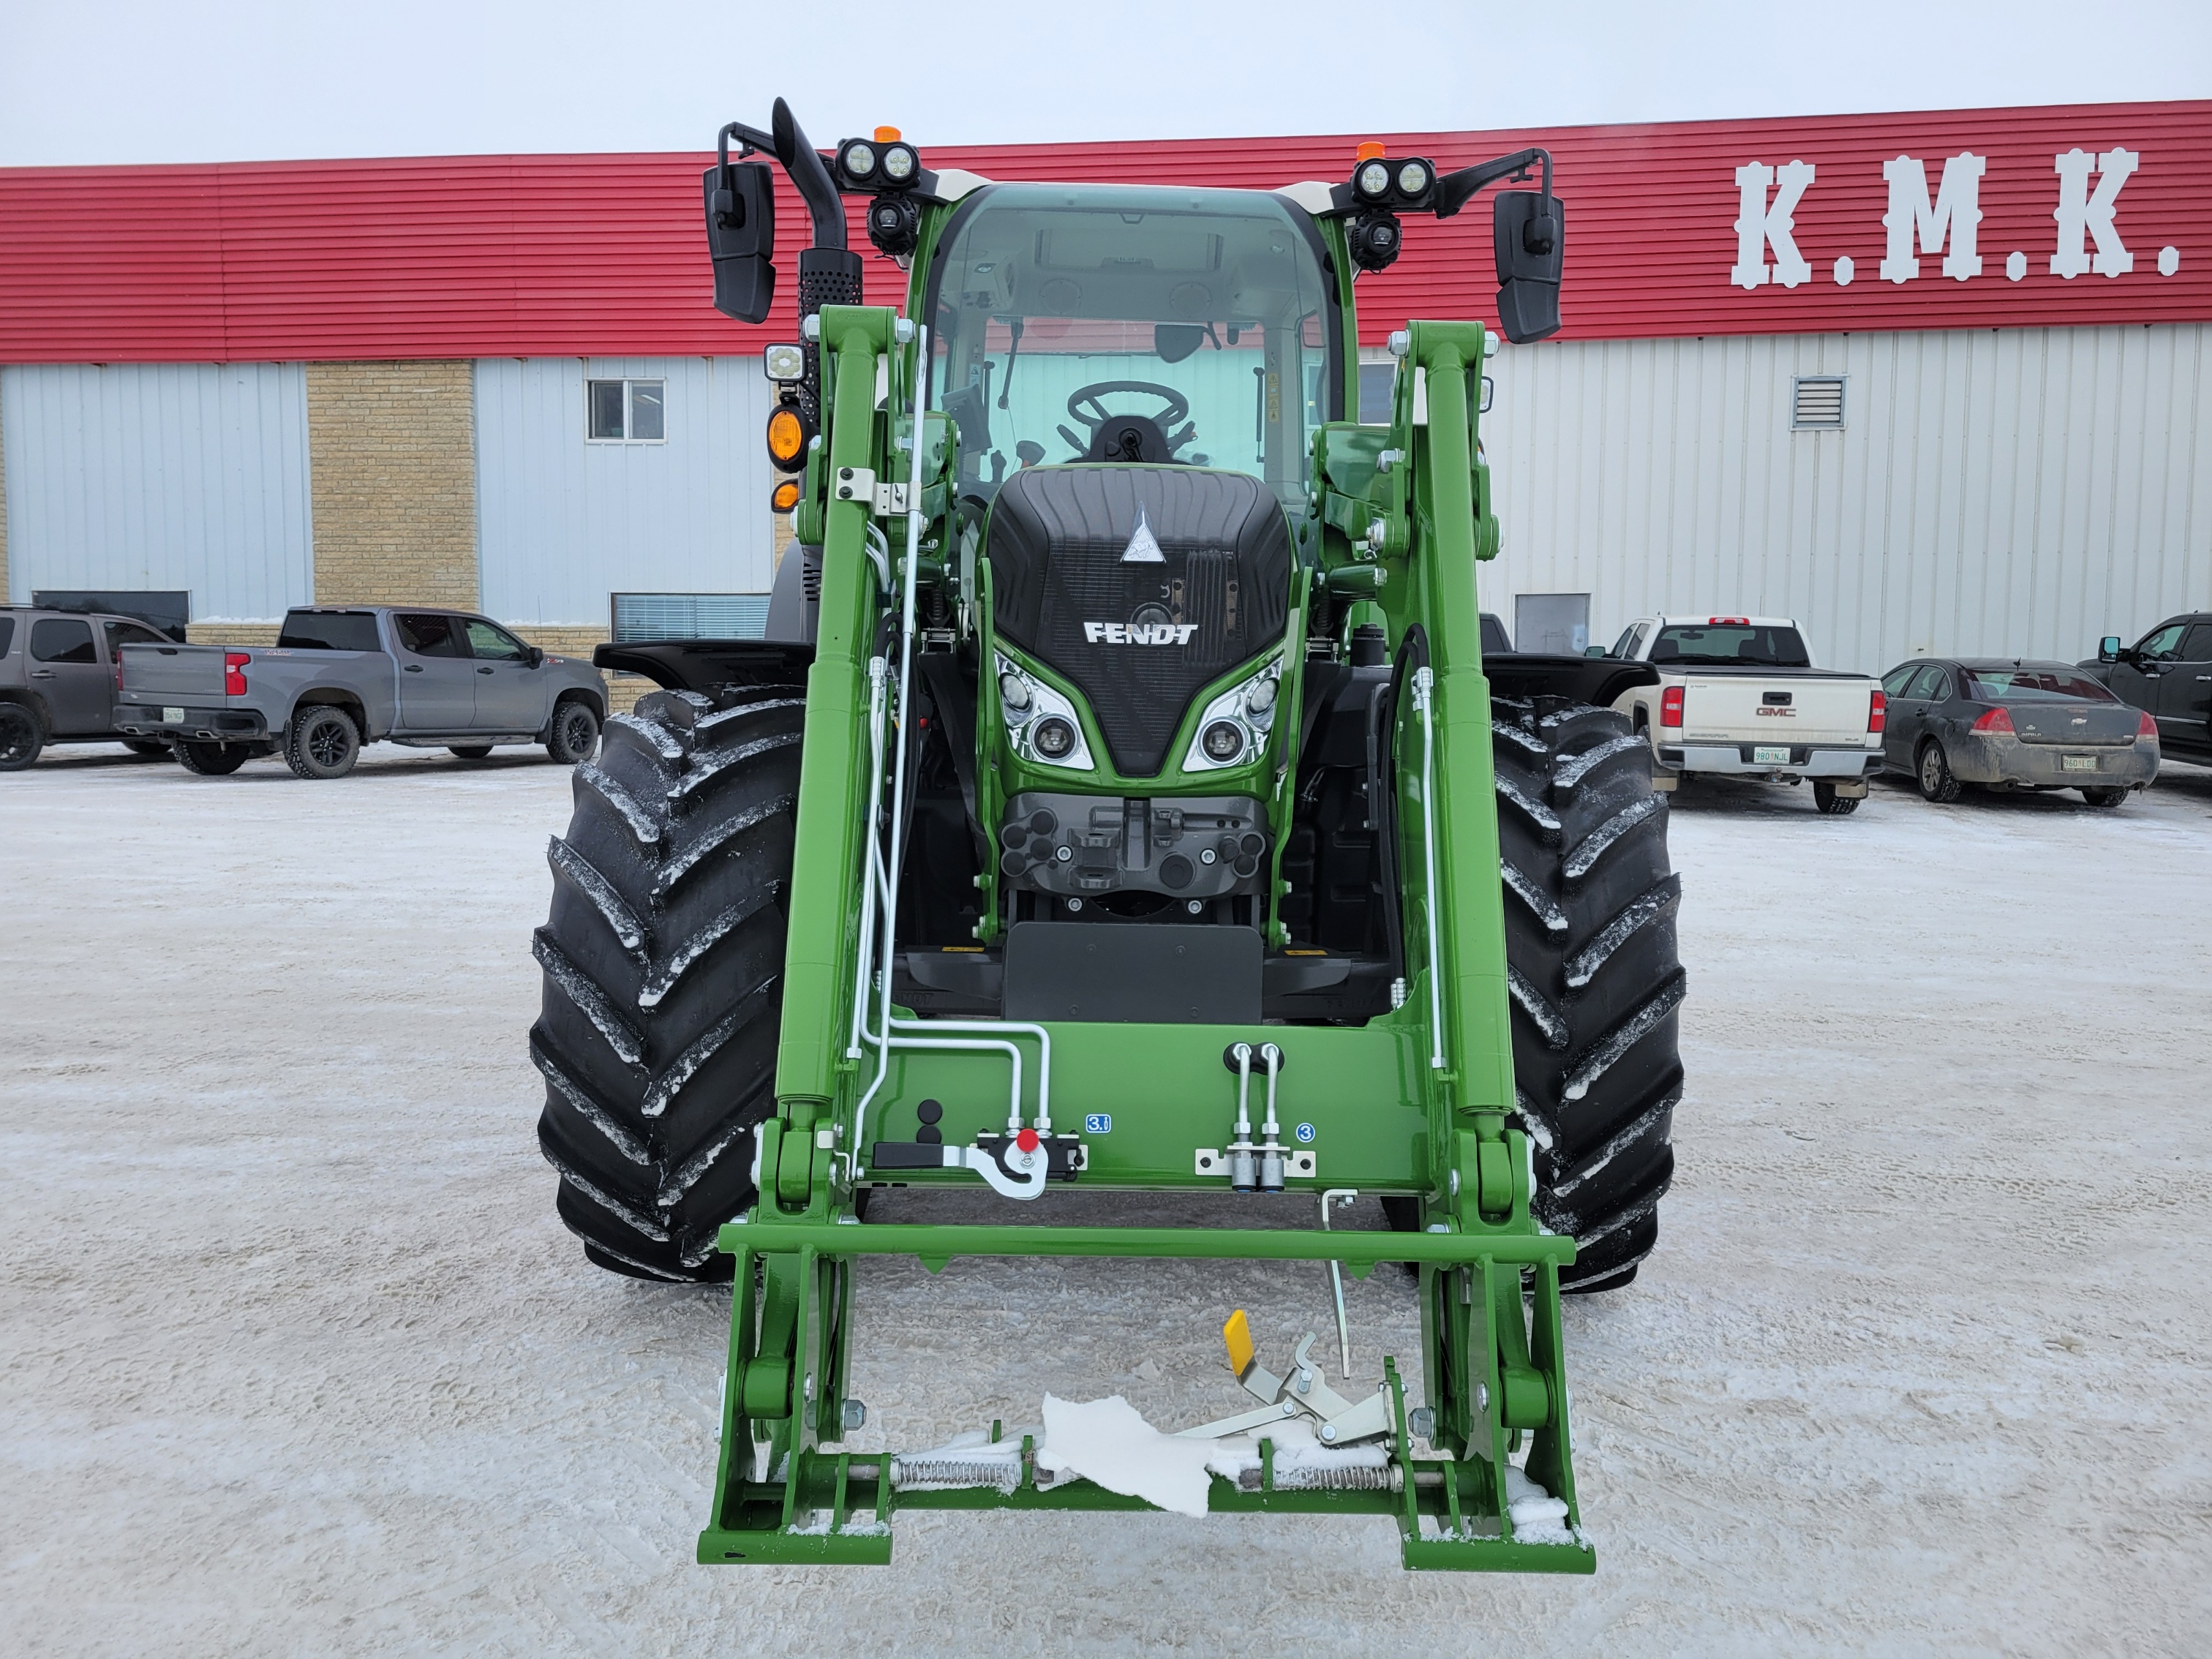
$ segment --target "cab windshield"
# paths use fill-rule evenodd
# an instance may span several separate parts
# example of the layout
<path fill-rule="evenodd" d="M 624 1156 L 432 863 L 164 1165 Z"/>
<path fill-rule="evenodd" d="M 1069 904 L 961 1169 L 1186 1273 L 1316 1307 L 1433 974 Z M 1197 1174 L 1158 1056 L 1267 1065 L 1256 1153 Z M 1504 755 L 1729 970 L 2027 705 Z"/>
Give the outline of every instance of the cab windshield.
<path fill-rule="evenodd" d="M 933 318 L 933 403 L 958 427 L 961 492 L 990 498 L 1008 474 L 1026 466 L 1097 459 L 1164 461 L 1242 471 L 1267 482 L 1291 511 L 1303 510 L 1307 438 L 1316 423 L 1338 417 L 1341 392 L 1328 366 L 1336 360 L 1339 329 L 1314 226 L 1283 200 L 1266 193 L 1161 187 L 1010 185 L 981 189 L 956 215 L 931 271 L 927 314 Z"/>

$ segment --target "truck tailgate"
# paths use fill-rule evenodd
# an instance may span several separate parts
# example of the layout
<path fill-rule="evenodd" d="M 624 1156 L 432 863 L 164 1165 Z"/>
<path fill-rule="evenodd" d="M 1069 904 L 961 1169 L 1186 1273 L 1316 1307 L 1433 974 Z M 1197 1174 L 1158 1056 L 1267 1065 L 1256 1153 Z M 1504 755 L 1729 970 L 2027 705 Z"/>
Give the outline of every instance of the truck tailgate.
<path fill-rule="evenodd" d="M 1867 740 L 1872 680 L 1855 677 L 1712 674 L 1691 671 L 1686 677 L 1683 714 L 1683 739 L 1692 743 L 1703 740 L 1803 744 L 1809 743 L 1863 744 Z"/>
<path fill-rule="evenodd" d="M 163 700 L 222 701 L 224 694 L 224 647 L 217 646 L 170 646 L 131 645 L 119 648 L 121 694 L 125 701 L 143 702 Z"/>

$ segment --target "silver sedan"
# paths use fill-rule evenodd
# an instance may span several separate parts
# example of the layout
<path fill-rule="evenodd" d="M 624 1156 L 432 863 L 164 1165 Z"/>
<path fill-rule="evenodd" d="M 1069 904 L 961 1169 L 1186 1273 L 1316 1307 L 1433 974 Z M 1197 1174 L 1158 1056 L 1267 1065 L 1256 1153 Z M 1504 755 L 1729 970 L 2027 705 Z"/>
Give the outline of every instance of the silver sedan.
<path fill-rule="evenodd" d="M 1882 678 L 1888 706 L 1884 736 L 1884 769 L 1912 776 L 1930 801 L 1954 801 L 1967 784 L 1998 790 L 2078 789 L 2092 805 L 2112 808 L 2155 778 L 2160 759 L 2155 723 L 2076 667 L 2051 660 L 1978 659 L 1917 659 L 1895 667 Z"/>

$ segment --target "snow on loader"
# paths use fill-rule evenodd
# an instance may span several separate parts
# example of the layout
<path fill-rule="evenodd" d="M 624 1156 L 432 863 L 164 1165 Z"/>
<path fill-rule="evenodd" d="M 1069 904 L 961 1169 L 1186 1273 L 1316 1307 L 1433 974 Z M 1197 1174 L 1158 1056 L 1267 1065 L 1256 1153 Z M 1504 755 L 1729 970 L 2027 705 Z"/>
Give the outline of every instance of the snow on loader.
<path fill-rule="evenodd" d="M 717 1485 L 702 1562 L 884 1563 L 902 1510 L 1187 1510 L 1389 1516 L 1410 1568 L 1590 1572 L 1571 1461 L 1560 1294 L 1624 1286 L 1653 1245 L 1678 1096 L 1676 902 L 1649 750 L 1606 705 L 1651 671 L 1611 660 L 1480 654 L 1475 566 L 1499 544 L 1476 428 L 1485 327 L 1417 320 L 1390 339 L 1397 370 L 1388 423 L 1359 424 L 1353 276 L 1387 269 L 1410 215 L 1449 218 L 1495 183 L 1493 227 L 1503 332 L 1535 341 L 1557 330 L 1563 216 L 1541 149 L 1451 171 L 1364 146 L 1346 182 L 1280 188 L 1004 183 L 930 167 L 890 129 L 817 153 L 779 100 L 770 131 L 732 123 L 702 182 L 718 307 L 757 324 L 774 293 L 772 159 L 797 187 L 813 232 L 798 262 L 802 340 L 763 354 L 779 396 L 765 435 L 798 535 L 777 573 L 768 637 L 602 647 L 598 661 L 659 682 L 576 776 L 573 827 L 554 843 L 543 1018 L 532 1033 L 561 1215 L 599 1266 L 655 1280 L 735 1280 Z M 1049 1398 L 1043 1431 L 900 1453 L 839 1450 L 866 1412 L 848 1394 L 855 1260 L 888 1253 L 939 1267 L 954 1256 L 1243 1259 L 1415 1268 L 1424 1334 L 1419 1370 L 1349 1400 L 1322 1384 L 1307 1342 L 1280 1376 L 1262 1364 L 1241 1314 L 1226 1328 L 1231 1367 L 1256 1406 L 1177 1436 L 1127 1425 L 1180 1496 L 1097 1466 L 1100 1424 Z M 1249 1197 L 1250 1226 L 1060 1224 L 1054 1196 L 1079 1189 Z M 864 1221 L 872 1188 L 964 1188 L 999 1220 L 963 1225 Z M 905 313 L 865 303 L 843 198 L 878 251 L 912 271 Z M 1329 1230 L 1327 1204 L 1348 1191 L 1383 1199 L 1393 1230 Z"/>

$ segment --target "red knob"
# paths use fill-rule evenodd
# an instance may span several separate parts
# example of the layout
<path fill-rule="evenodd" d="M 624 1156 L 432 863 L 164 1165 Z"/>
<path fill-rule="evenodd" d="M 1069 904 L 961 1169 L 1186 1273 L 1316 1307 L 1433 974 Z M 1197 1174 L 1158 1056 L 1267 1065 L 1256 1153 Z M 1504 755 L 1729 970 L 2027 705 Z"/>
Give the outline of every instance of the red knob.
<path fill-rule="evenodd" d="M 1016 1135 L 1016 1145 L 1023 1152 L 1033 1152 L 1041 1144 L 1040 1138 L 1033 1128 L 1024 1127 Z"/>

